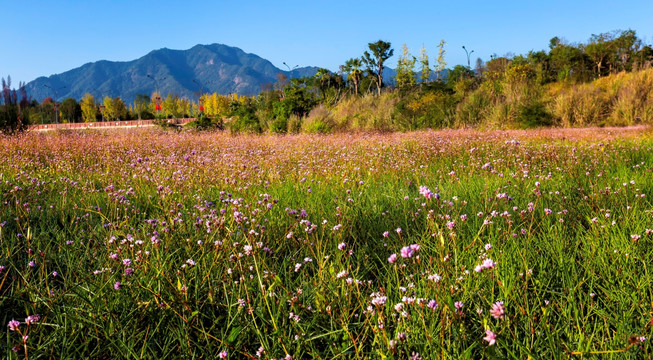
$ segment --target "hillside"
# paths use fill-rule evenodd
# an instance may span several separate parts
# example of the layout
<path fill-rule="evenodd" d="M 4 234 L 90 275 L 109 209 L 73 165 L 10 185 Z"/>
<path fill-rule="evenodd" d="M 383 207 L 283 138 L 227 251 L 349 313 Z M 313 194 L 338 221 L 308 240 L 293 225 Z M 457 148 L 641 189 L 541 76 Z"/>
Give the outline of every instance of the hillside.
<path fill-rule="evenodd" d="M 47 77 L 40 77 L 27 84 L 27 90 L 33 99 L 40 101 L 48 96 L 55 97 L 55 89 L 57 101 L 69 97 L 80 99 L 87 91 L 97 97 L 118 96 L 127 102 L 132 102 L 137 94 L 150 94 L 155 91 L 158 83 L 159 90 L 164 94 L 173 93 L 193 99 L 198 91 L 215 92 L 223 94 L 236 93 L 243 95 L 254 95 L 259 93 L 263 84 L 275 83 L 277 74 L 284 73 L 287 77 L 290 73 L 276 67 L 269 61 L 254 54 L 247 53 L 238 48 L 220 44 L 197 45 L 187 50 L 173 50 L 165 48 L 153 51 L 138 59 L 126 62 L 104 61 L 93 62 L 65 72 Z M 302 76 L 311 76 L 317 71 L 317 67 L 305 67 L 293 70 L 291 75 L 295 77 Z M 149 75 L 157 79 L 156 83 Z"/>

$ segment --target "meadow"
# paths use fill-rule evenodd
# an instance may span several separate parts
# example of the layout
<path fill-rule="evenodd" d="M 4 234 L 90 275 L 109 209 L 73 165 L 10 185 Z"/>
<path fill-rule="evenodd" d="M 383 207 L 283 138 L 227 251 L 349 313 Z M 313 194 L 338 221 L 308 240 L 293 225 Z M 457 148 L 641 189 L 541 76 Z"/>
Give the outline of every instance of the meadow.
<path fill-rule="evenodd" d="M 7 358 L 56 359 L 91 358 L 277 359 L 594 358 L 650 358 L 653 295 L 649 267 L 653 260 L 653 131 L 649 127 L 479 132 L 469 130 L 423 131 L 410 133 L 262 136 L 186 132 L 172 133 L 151 129 L 28 134 L 0 139 L 0 320 L 6 324 L 0 350 Z"/>

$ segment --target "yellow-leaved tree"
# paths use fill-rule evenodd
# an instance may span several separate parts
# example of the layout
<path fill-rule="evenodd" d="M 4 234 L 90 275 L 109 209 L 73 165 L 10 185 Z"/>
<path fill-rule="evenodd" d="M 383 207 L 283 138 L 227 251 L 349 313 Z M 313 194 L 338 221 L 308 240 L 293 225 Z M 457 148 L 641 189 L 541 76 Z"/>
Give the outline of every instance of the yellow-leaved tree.
<path fill-rule="evenodd" d="M 92 122 L 96 121 L 97 107 L 96 102 L 94 98 L 90 93 L 86 93 L 82 98 L 80 105 L 84 122 Z"/>

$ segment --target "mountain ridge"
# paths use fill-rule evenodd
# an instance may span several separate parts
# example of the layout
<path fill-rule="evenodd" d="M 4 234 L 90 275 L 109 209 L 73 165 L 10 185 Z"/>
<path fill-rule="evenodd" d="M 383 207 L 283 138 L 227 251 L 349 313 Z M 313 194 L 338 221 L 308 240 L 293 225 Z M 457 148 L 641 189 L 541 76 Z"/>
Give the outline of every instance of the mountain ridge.
<path fill-rule="evenodd" d="M 63 73 L 40 77 L 26 84 L 27 91 L 33 99 L 40 101 L 49 96 L 60 101 L 71 96 L 78 100 L 87 92 L 98 98 L 119 96 L 127 103 L 131 103 L 137 94 L 151 94 L 158 89 L 164 96 L 170 93 L 192 99 L 196 98 L 198 92 L 217 92 L 223 94 L 236 93 L 242 95 L 257 95 L 263 85 L 274 83 L 279 73 L 292 77 L 313 76 L 319 68 L 310 66 L 294 69 L 290 72 L 278 68 L 269 61 L 253 53 L 248 53 L 236 47 L 216 43 L 207 45 L 198 44 L 187 50 L 180 50 L 164 48 L 152 51 L 137 59 L 129 61 L 117 61 L 101 60 L 87 63 Z"/>

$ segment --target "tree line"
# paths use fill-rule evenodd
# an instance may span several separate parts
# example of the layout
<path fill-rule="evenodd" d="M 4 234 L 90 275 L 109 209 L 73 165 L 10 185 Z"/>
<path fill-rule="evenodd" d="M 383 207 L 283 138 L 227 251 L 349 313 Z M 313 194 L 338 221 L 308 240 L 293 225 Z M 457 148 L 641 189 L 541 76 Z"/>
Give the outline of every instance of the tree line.
<path fill-rule="evenodd" d="M 355 118 L 357 114 L 343 114 L 363 101 L 358 99 L 373 96 L 378 100 L 364 100 L 370 103 L 384 101 L 392 103 L 386 110 L 391 114 L 377 114 L 377 117 L 391 119 L 378 127 L 396 130 L 467 125 L 474 125 L 487 118 L 491 107 L 508 106 L 514 119 L 526 116 L 536 125 L 545 125 L 552 115 L 547 113 L 543 89 L 554 84 L 561 86 L 586 83 L 620 72 L 632 72 L 649 67 L 653 58 L 653 48 L 643 43 L 633 30 L 609 32 L 593 35 L 584 43 L 570 43 L 559 37 L 551 38 L 547 49 L 520 55 L 491 56 L 486 62 L 478 57 L 474 67 L 462 65 L 447 68 L 445 40 L 439 42 L 437 55 L 432 60 L 423 46 L 416 58 L 404 43 L 395 66 L 395 77 L 389 81 L 383 77 L 389 60 L 395 54 L 391 43 L 380 40 L 369 44 L 361 56 L 347 59 L 336 73 L 320 67 L 314 76 L 291 78 L 280 72 L 275 83 L 263 86 L 259 95 L 253 97 L 216 94 L 199 94 L 196 101 L 171 94 L 138 94 L 132 104 L 125 104 L 118 96 L 99 99 L 87 92 L 80 101 L 69 97 L 59 104 L 49 97 L 40 102 L 28 98 L 23 84 L 12 90 L 10 78 L 3 80 L 1 120 L 6 132 L 17 131 L 27 123 L 82 122 L 164 118 L 199 117 L 222 126 L 225 121 L 233 131 L 286 133 L 303 131 L 314 132 L 330 131 Z M 480 99 L 482 93 L 487 99 Z"/>

